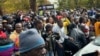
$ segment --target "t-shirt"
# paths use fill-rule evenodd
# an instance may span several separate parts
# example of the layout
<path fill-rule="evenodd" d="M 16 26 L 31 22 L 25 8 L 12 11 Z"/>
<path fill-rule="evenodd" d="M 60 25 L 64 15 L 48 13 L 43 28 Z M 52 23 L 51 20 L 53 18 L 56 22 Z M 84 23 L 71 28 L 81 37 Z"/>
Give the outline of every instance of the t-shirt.
<path fill-rule="evenodd" d="M 94 25 L 95 29 L 95 35 L 98 36 L 100 35 L 100 22 L 96 22 Z"/>
<path fill-rule="evenodd" d="M 0 31 L 0 37 L 5 38 L 7 38 L 6 33 L 5 33 L 2 31 Z"/>

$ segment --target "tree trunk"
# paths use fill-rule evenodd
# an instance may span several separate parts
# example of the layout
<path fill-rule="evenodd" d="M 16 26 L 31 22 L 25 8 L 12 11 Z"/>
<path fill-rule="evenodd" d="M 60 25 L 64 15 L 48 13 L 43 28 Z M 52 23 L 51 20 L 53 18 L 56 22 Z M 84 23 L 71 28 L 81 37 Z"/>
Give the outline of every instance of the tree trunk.
<path fill-rule="evenodd" d="M 30 9 L 32 9 L 35 13 L 36 11 L 36 0 L 29 0 L 30 4 Z"/>
<path fill-rule="evenodd" d="M 74 0 L 76 6 L 75 6 L 77 9 L 78 5 L 78 0 Z"/>
<path fill-rule="evenodd" d="M 0 6 L 0 15 L 2 16 L 3 15 L 2 6 Z"/>
<path fill-rule="evenodd" d="M 96 7 L 99 8 L 100 8 L 100 0 L 96 0 Z"/>

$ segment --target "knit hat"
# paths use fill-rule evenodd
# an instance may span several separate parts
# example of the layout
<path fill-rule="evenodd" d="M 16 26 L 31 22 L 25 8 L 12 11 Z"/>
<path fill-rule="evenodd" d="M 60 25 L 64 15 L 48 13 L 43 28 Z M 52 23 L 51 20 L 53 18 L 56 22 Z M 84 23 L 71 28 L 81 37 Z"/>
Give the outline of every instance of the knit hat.
<path fill-rule="evenodd" d="M 36 29 L 30 29 L 25 31 L 24 31 L 20 34 L 19 39 L 19 43 L 20 41 L 19 46 L 20 44 L 20 50 L 19 48 L 21 54 L 22 53 L 29 51 L 38 47 L 45 44 L 44 39 L 40 36 L 42 35 L 39 35 Z"/>

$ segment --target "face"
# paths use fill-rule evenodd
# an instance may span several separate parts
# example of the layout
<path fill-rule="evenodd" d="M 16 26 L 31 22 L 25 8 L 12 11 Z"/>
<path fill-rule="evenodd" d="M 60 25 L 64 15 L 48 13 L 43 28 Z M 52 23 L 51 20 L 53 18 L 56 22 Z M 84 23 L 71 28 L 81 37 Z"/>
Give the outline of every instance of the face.
<path fill-rule="evenodd" d="M 35 49 L 35 52 L 33 52 L 37 55 L 35 56 L 44 56 L 46 52 L 46 48 L 45 50 L 44 45 L 40 46 L 39 48 Z"/>
<path fill-rule="evenodd" d="M 85 19 L 84 17 L 83 23 L 86 23 L 87 21 L 86 17 Z"/>
<path fill-rule="evenodd" d="M 37 26 L 39 29 L 43 29 L 43 22 L 41 20 L 37 25 Z"/>
<path fill-rule="evenodd" d="M 64 22 L 60 21 L 59 20 L 58 25 L 61 29 L 63 27 L 63 23 Z"/>
<path fill-rule="evenodd" d="M 49 18 L 49 23 L 51 23 L 51 25 L 54 21 L 52 17 Z"/>
<path fill-rule="evenodd" d="M 30 51 L 24 54 L 27 56 L 44 56 L 46 54 L 46 50 L 45 47 L 44 49 L 45 45 L 42 45 L 37 48 Z"/>
<path fill-rule="evenodd" d="M 74 18 L 75 17 L 71 16 L 70 17 L 71 22 L 74 22 Z"/>
<path fill-rule="evenodd" d="M 13 22 L 13 18 L 11 16 L 8 21 L 9 22 Z"/>
<path fill-rule="evenodd" d="M 3 22 L 3 26 L 6 27 L 7 26 L 7 22 Z"/>
<path fill-rule="evenodd" d="M 63 13 L 63 17 L 66 17 L 66 13 Z"/>
<path fill-rule="evenodd" d="M 52 32 L 52 27 L 54 26 L 50 25 L 49 27 L 46 27 L 46 31 L 49 33 L 51 30 Z"/>
<path fill-rule="evenodd" d="M 15 28 L 16 32 L 20 33 L 22 31 L 22 27 L 23 28 L 21 23 L 17 23 L 15 26 Z"/>
<path fill-rule="evenodd" d="M 13 29 L 12 25 L 9 25 L 7 26 L 8 30 L 12 31 Z"/>
<path fill-rule="evenodd" d="M 79 19 L 74 19 L 75 24 L 78 24 L 79 23 Z"/>

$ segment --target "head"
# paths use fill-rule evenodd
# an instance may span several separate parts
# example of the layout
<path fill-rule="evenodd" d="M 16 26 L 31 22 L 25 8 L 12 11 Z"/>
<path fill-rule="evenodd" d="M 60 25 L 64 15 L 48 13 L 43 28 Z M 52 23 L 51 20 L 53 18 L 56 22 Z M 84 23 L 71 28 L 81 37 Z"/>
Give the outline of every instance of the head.
<path fill-rule="evenodd" d="M 61 15 L 62 12 L 61 11 L 57 11 L 57 15 Z"/>
<path fill-rule="evenodd" d="M 19 38 L 20 44 L 20 55 L 23 56 L 42 56 L 44 53 L 44 48 L 45 44 L 44 40 L 38 33 L 35 29 L 31 29 L 24 31 L 20 34 Z M 23 43 L 24 43 L 24 44 L 23 45 Z"/>
<path fill-rule="evenodd" d="M 74 22 L 74 18 L 75 19 L 73 15 L 70 15 L 69 18 L 71 22 Z"/>
<path fill-rule="evenodd" d="M 79 20 L 80 24 L 82 23 L 86 23 L 87 21 L 87 19 L 82 17 L 81 16 Z"/>
<path fill-rule="evenodd" d="M 46 23 L 50 23 L 53 24 L 54 22 L 53 18 L 51 17 L 49 17 L 46 21 Z"/>
<path fill-rule="evenodd" d="M 3 27 L 2 23 L 1 25 L 0 23 L 0 31 L 2 31 Z"/>
<path fill-rule="evenodd" d="M 43 24 L 42 20 L 36 20 L 34 23 L 36 29 L 40 30 L 43 29 Z"/>
<path fill-rule="evenodd" d="M 12 25 L 10 24 L 7 25 L 7 30 L 10 31 L 14 30 L 13 29 Z"/>
<path fill-rule="evenodd" d="M 64 27 L 63 26 L 63 22 L 60 20 L 58 20 L 57 23 L 60 28 Z"/>
<path fill-rule="evenodd" d="M 8 23 L 12 23 L 14 20 L 12 16 L 8 16 L 7 19 L 8 19 Z"/>
<path fill-rule="evenodd" d="M 0 19 L 0 23 L 2 23 L 2 19 Z"/>
<path fill-rule="evenodd" d="M 79 19 L 75 18 L 74 21 L 76 25 L 79 24 Z"/>
<path fill-rule="evenodd" d="M 63 13 L 63 17 L 67 17 L 67 15 L 64 11 Z"/>
<path fill-rule="evenodd" d="M 4 20 L 2 21 L 3 27 L 6 27 L 8 23 L 7 20 Z"/>
<path fill-rule="evenodd" d="M 19 15 L 23 14 L 23 11 L 19 10 L 17 11 L 17 15 Z"/>
<path fill-rule="evenodd" d="M 45 27 L 47 32 L 52 31 L 52 26 L 53 28 L 52 24 L 47 24 L 46 27 Z"/>
<path fill-rule="evenodd" d="M 20 33 L 22 31 L 23 27 L 21 23 L 16 23 L 15 25 L 15 29 L 17 33 Z"/>

